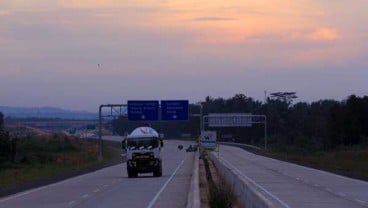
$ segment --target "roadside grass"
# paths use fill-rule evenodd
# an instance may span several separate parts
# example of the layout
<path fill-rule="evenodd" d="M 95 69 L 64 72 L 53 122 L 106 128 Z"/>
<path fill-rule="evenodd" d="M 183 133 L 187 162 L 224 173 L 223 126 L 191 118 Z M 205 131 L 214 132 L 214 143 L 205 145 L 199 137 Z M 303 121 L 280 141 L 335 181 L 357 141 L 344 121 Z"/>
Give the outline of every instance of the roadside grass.
<path fill-rule="evenodd" d="M 228 208 L 237 207 L 237 202 L 235 194 L 233 188 L 227 184 L 225 180 L 218 174 L 216 169 L 213 164 L 207 157 L 208 156 L 203 155 L 202 158 L 204 166 L 206 177 L 206 182 L 208 193 L 208 197 L 207 195 L 208 201 L 208 206 L 211 208 Z"/>
<path fill-rule="evenodd" d="M 270 151 L 263 153 L 267 156 L 283 160 L 294 162 L 298 164 L 304 165 L 316 168 L 330 171 L 349 176 L 357 178 L 368 179 L 368 147 L 354 146 L 352 147 L 342 147 L 336 150 L 330 151 L 322 151 L 310 153 L 304 153 L 302 154 L 279 151 L 272 149 Z"/>
<path fill-rule="evenodd" d="M 114 162 L 121 161 L 121 151 L 119 143 L 109 142 L 104 142 L 103 149 L 103 154 L 104 158 L 101 162 L 97 160 L 98 150 L 97 141 L 74 140 L 65 141 L 74 148 L 68 148 L 64 151 L 62 150 L 47 152 L 34 152 L 30 150 L 15 162 L 6 162 L 1 164 L 0 175 L 0 188 L 20 185 L 38 180 L 84 170 L 99 166 L 105 165 Z M 51 142 L 45 140 L 48 144 Z M 38 158 L 43 156 L 43 159 Z"/>
<path fill-rule="evenodd" d="M 231 208 L 233 207 L 235 203 L 236 197 L 233 190 L 225 181 L 222 180 L 217 183 L 210 185 L 210 189 L 209 198 L 210 198 L 209 203 L 211 208 Z"/>

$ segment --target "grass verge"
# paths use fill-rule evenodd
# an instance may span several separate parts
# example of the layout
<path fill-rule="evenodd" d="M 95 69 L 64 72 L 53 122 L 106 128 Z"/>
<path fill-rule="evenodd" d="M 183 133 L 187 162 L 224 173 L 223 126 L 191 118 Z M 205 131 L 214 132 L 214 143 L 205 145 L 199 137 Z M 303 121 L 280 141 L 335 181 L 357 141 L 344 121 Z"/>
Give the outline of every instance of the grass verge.
<path fill-rule="evenodd" d="M 228 185 L 224 179 L 219 176 L 216 169 L 210 160 L 209 161 L 205 155 L 204 157 L 202 157 L 203 162 L 206 176 L 206 180 L 207 190 L 205 193 L 207 193 L 207 199 L 209 200 L 205 200 L 208 206 L 212 208 L 228 208 L 237 207 L 237 202 L 235 194 L 231 186 Z"/>
<path fill-rule="evenodd" d="M 264 155 L 270 157 L 287 161 L 311 167 L 324 170 L 351 177 L 359 179 L 368 180 L 368 147 L 342 147 L 337 150 L 331 151 L 325 151 L 303 154 L 284 152 L 271 149 L 269 152 L 263 152 Z"/>
<path fill-rule="evenodd" d="M 104 159 L 101 161 L 97 161 L 98 149 L 97 141 L 91 140 L 70 140 L 77 148 L 71 150 L 52 152 L 42 152 L 35 154 L 33 150 L 23 154 L 19 154 L 19 161 L 13 162 L 2 163 L 0 173 L 0 196 L 11 194 L 27 189 L 32 188 L 51 183 L 101 168 L 112 164 L 116 164 L 122 161 L 120 143 L 116 142 L 104 141 L 103 150 Z M 41 156 L 48 158 L 47 160 L 38 158 Z"/>

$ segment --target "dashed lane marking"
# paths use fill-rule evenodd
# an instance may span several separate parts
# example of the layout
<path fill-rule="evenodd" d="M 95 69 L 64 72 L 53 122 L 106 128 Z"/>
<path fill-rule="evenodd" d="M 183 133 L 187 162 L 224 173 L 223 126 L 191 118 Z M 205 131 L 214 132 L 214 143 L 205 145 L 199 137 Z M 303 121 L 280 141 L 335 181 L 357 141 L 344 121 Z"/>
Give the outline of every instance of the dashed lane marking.
<path fill-rule="evenodd" d="M 169 178 L 157 193 L 153 199 L 151 201 L 147 207 L 148 208 L 152 208 L 156 202 L 160 195 L 163 191 L 173 178 L 176 174 L 177 172 L 183 164 L 187 157 L 187 155 L 186 155 L 179 165 L 172 174 Z"/>
<path fill-rule="evenodd" d="M 74 205 L 76 202 L 75 201 L 71 201 L 67 204 L 70 206 Z"/>
<path fill-rule="evenodd" d="M 80 197 L 82 198 L 88 198 L 89 196 L 89 194 L 84 194 L 84 195 Z"/>

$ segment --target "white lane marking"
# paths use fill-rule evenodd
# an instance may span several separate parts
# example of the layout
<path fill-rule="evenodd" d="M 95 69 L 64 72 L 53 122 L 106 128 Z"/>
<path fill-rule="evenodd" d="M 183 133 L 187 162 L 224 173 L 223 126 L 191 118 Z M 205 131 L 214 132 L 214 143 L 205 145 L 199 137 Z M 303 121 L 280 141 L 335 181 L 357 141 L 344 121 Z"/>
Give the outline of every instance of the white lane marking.
<path fill-rule="evenodd" d="M 237 148 L 247 152 L 248 153 L 256 156 L 257 157 L 268 159 L 285 164 L 289 164 L 288 165 L 300 167 L 304 169 L 316 171 L 323 174 L 330 176 L 333 176 L 341 179 L 350 180 L 350 181 L 359 183 L 364 185 L 368 185 L 368 182 L 356 179 L 351 178 L 344 176 L 335 174 L 325 171 L 312 168 L 300 165 L 294 163 L 288 162 L 283 161 L 268 157 L 256 155 L 255 154 L 238 147 L 234 147 Z M 223 149 L 224 146 L 225 145 L 221 145 Z M 233 147 L 235 146 L 231 146 Z"/>
<path fill-rule="evenodd" d="M 367 202 L 365 201 L 361 201 L 363 200 L 356 199 L 355 201 L 362 204 L 367 204 Z"/>
<path fill-rule="evenodd" d="M 250 178 L 246 176 L 246 175 L 233 165 L 229 162 L 223 158 L 220 159 L 227 163 L 243 177 L 248 180 L 252 183 L 257 187 L 266 193 L 281 204 L 286 208 L 290 208 L 291 207 L 279 198 L 260 185 Z"/>
<path fill-rule="evenodd" d="M 156 202 L 160 195 L 163 191 L 173 178 L 176 174 L 177 172 L 183 164 L 187 157 L 187 155 L 186 155 L 179 165 L 172 174 L 169 178 L 157 193 L 146 208 L 152 208 Z"/>
<path fill-rule="evenodd" d="M 253 153 L 251 153 L 241 148 L 238 148 L 250 154 L 256 156 L 254 157 L 262 158 L 270 160 L 283 164 L 301 168 L 309 171 L 313 171 L 317 172 L 313 174 L 320 173 L 329 176 L 335 177 L 335 178 L 348 181 L 357 183 L 360 185 L 368 185 L 368 182 L 352 178 L 347 177 L 345 176 L 339 175 L 325 171 L 312 168 L 289 162 L 287 162 L 263 156 L 256 155 Z M 341 195 L 335 192 L 331 189 L 326 187 L 324 190 L 336 196 L 340 196 L 349 201 L 359 201 L 365 205 L 368 204 L 368 202 L 363 201 L 358 199 L 355 200 L 350 198 L 347 198 L 347 195 L 343 194 Z M 301 180 L 305 183 L 308 184 L 312 183 L 307 180 Z"/>
<path fill-rule="evenodd" d="M 83 177 L 90 175 L 95 174 L 108 168 L 117 167 L 115 166 L 120 166 L 121 164 L 117 164 L 119 165 L 107 167 L 93 172 L 78 176 L 72 178 L 66 179 L 62 181 L 51 184 L 41 187 L 37 188 L 27 191 L 22 192 L 11 196 L 0 199 L 0 203 L 3 203 L 7 201 L 21 197 L 39 191 L 56 186 L 61 185 L 73 180 L 76 180 Z M 125 163 L 121 163 L 123 164 Z"/>
<path fill-rule="evenodd" d="M 97 188 L 98 189 L 96 189 L 92 192 L 96 193 L 100 191 L 101 190 Z"/>
<path fill-rule="evenodd" d="M 75 201 L 71 201 L 67 204 L 70 206 L 71 206 L 76 203 Z"/>
<path fill-rule="evenodd" d="M 89 196 L 89 194 L 84 194 L 84 195 L 80 197 L 82 198 L 88 198 Z"/>
<path fill-rule="evenodd" d="M 338 195 L 342 197 L 346 197 L 346 194 L 342 193 L 338 193 Z"/>

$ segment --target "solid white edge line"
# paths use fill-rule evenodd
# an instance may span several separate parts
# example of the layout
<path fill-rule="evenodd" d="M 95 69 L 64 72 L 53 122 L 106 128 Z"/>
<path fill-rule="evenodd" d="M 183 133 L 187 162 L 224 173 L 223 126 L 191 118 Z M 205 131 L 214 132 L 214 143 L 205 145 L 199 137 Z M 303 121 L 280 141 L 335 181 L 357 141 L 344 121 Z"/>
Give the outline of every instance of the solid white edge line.
<path fill-rule="evenodd" d="M 339 178 L 352 181 L 353 182 L 355 182 L 360 183 L 364 185 L 368 185 L 368 182 L 362 180 L 351 178 L 341 175 L 336 174 L 322 170 L 321 170 L 314 168 L 305 166 L 290 162 L 279 160 L 273 158 L 267 157 L 261 155 L 257 155 L 253 153 L 243 149 L 239 147 L 231 146 L 230 147 L 231 147 L 237 148 L 247 152 L 248 153 L 264 158 L 279 162 L 288 164 L 294 166 L 300 167 L 309 170 L 313 170 L 329 176 L 333 176 Z M 223 145 L 226 146 L 230 146 L 226 145 Z M 236 144 L 238 144 L 237 142 Z"/>
<path fill-rule="evenodd" d="M 225 162 L 235 170 L 243 177 L 248 180 L 252 183 L 257 187 L 266 193 L 281 204 L 285 207 L 288 208 L 290 208 L 291 207 L 279 198 L 260 185 L 250 178 L 248 177 L 237 168 L 225 159 L 223 158 L 220 159 L 223 160 Z"/>
<path fill-rule="evenodd" d="M 340 175 L 336 174 L 326 171 L 317 169 L 310 167 L 305 166 L 290 162 L 279 160 L 272 158 L 254 154 L 255 153 L 250 152 L 239 147 L 224 145 L 225 146 L 236 148 L 237 148 L 246 152 L 257 156 L 258 157 L 266 158 L 267 159 L 278 162 L 286 164 L 291 166 L 298 167 L 302 168 L 309 171 L 315 171 L 322 174 L 329 176 L 336 177 L 336 178 L 344 180 L 349 181 L 356 183 L 359 183 L 359 185 L 364 185 L 364 186 L 368 185 L 368 182 L 366 181 L 361 180 L 347 177 L 347 176 Z M 326 190 L 324 191 L 330 192 L 336 195 L 336 194 L 339 195 L 331 189 L 327 187 L 323 189 Z M 361 199 L 357 199 L 354 201 L 358 201 L 356 200 L 366 203 L 364 204 L 368 204 L 368 202 L 360 200 Z M 301 180 L 303 181 L 308 183 L 308 181 L 306 180 Z M 298 177 L 297 180 L 299 180 Z M 352 201 L 354 200 L 349 200 Z"/>
<path fill-rule="evenodd" d="M 101 171 L 107 168 L 116 167 L 114 166 L 122 165 L 120 164 L 117 165 L 108 167 L 91 172 L 81 175 L 70 178 L 54 183 L 40 187 L 28 190 L 12 195 L 2 198 L 0 198 L 0 203 L 3 203 L 10 200 L 27 195 L 35 192 L 49 188 L 66 183 L 70 181 L 70 180 L 74 180 L 79 178 L 84 177 L 88 175 L 93 174 L 97 172 Z M 122 164 L 124 164 L 123 162 Z"/>
<path fill-rule="evenodd" d="M 155 196 L 148 205 L 147 208 L 152 208 L 155 204 L 160 195 L 164 190 L 166 187 L 171 181 L 176 174 L 177 172 L 183 164 L 186 159 L 188 155 L 186 155 L 183 159 L 179 165 L 172 174 L 169 178 L 161 188 L 156 194 Z"/>

